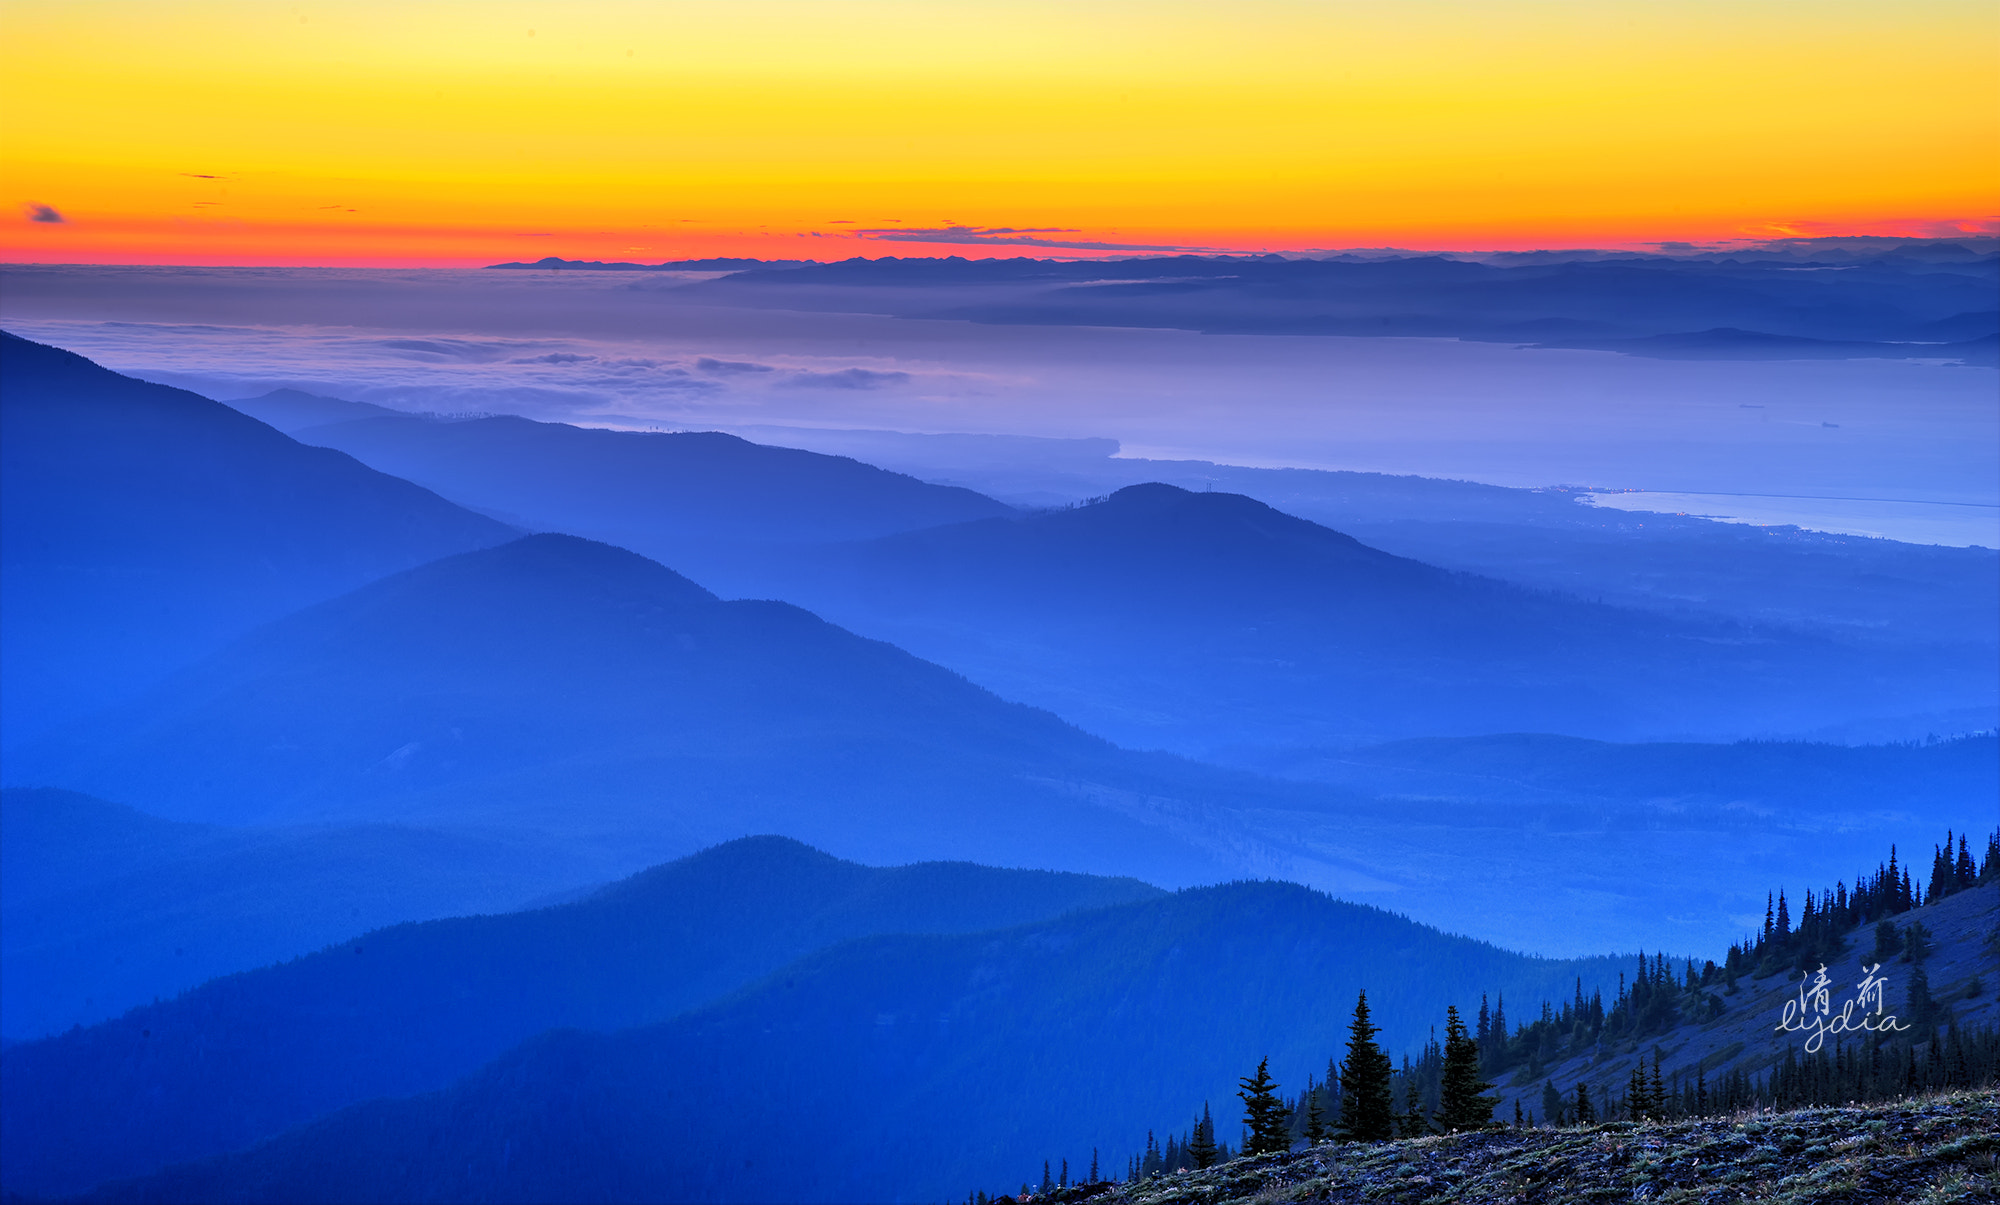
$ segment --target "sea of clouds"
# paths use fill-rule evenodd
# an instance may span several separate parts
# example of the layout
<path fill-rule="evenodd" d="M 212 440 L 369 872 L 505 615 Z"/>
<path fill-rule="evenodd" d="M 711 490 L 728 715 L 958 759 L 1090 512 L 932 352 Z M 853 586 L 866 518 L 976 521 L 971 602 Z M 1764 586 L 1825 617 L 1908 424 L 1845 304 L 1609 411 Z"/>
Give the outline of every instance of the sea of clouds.
<path fill-rule="evenodd" d="M 412 411 L 502 414 L 608 426 L 741 430 L 777 426 L 1118 439 L 1126 456 L 1203 459 L 1232 464 L 1412 473 L 1522 486 L 1565 484 L 1604 487 L 1603 503 L 1944 543 L 2000 546 L 2000 413 L 1993 370 L 1901 361 L 1674 361 L 1439 339 L 1208 335 L 1171 330 L 983 325 L 858 313 L 812 313 L 707 303 L 681 288 L 706 276 L 457 271 L 8 266 L 0 296 L 0 322 L 15 333 L 77 351 L 115 369 L 227 400 L 287 387 Z"/>

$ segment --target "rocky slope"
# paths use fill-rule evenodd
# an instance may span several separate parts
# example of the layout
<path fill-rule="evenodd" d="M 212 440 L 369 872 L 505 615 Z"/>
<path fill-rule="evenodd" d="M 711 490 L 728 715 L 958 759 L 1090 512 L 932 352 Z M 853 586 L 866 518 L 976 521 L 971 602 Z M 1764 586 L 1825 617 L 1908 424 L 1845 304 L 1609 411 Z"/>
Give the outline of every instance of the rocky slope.
<path fill-rule="evenodd" d="M 1503 1130 L 1370 1144 L 1331 1144 L 1124 1184 L 1079 1185 L 1022 1198 L 1040 1205 L 1219 1205 L 1226 1202 L 1425 1203 L 1441 1205 L 1531 1202 L 1542 1205 L 1623 1200 L 1669 1203 L 1971 1202 L 2000 1200 L 2000 1092 L 1988 1090 L 1872 1106 L 1762 1113 L 1665 1124 L 1611 1123 L 1583 1128 Z"/>

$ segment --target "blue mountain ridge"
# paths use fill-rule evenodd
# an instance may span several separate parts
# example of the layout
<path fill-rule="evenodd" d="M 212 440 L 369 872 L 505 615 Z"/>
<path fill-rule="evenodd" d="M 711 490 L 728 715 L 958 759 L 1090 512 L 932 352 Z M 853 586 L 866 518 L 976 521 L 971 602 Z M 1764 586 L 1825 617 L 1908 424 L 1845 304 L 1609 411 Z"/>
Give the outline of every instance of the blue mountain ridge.
<path fill-rule="evenodd" d="M 1265 1054 L 1285 1078 L 1320 1069 L 1362 984 L 1395 1045 L 1420 1041 L 1444 1001 L 1497 989 L 1519 998 L 1568 994 L 1581 974 L 1588 990 L 1613 978 L 1613 960 L 1533 960 L 1283 883 L 1237 883 L 1086 911 L 996 932 L 862 937 L 804 957 L 740 992 L 667 1023 L 610 1033 L 557 1031 L 531 1039 L 439 1093 L 356 1105 L 256 1147 L 92 1192 L 92 1200 L 908 1201 L 950 1199 L 971 1183 L 993 1183 L 1058 1154 L 1083 1167 L 1093 1145 L 1116 1151 L 1161 1119 L 1194 1114 Z M 133 1058 L 144 1042 L 126 1023 L 99 1038 L 106 1067 Z"/>
<path fill-rule="evenodd" d="M 0 691 L 5 695 L 3 739 L 10 744 L 131 694 L 223 642 L 271 619 L 401 569 L 512 538 L 514 530 L 334 451 L 305 447 L 227 406 L 191 393 L 122 377 L 67 352 L 0 333 L 0 605 L 8 619 L 0 635 Z"/>
<path fill-rule="evenodd" d="M 1006 696 L 1030 701 L 1122 744 L 1206 756 L 1228 745 L 1348 745 L 1386 739 L 1535 731 L 1614 740 L 1727 739 L 1801 731 L 1871 716 L 1996 707 L 1995 655 L 1947 647 L 1879 649 L 1782 628 L 1608 607 L 1437 568 L 1385 553 L 1237 494 L 1192 492 L 1157 483 L 1125 487 L 1102 501 L 1015 519 L 992 519 L 800 552 L 764 571 L 752 588 L 796 601 L 843 625 L 949 666 Z"/>
<path fill-rule="evenodd" d="M 118 1020 L 12 1048 L 0 1064 L 0 1164 L 8 1190 L 45 1194 L 241 1147 L 353 1102 L 441 1089 L 517 1043 L 549 1029 L 615 1030 L 663 1020 L 729 995 L 803 955 L 871 933 L 975 933 L 1164 895 L 1139 881 L 941 862 L 880 869 L 837 860 L 786 838 L 746 838 L 646 871 L 569 904 L 525 912 L 396 925 L 281 964 L 222 978 L 173 1000 L 133 1010 Z"/>

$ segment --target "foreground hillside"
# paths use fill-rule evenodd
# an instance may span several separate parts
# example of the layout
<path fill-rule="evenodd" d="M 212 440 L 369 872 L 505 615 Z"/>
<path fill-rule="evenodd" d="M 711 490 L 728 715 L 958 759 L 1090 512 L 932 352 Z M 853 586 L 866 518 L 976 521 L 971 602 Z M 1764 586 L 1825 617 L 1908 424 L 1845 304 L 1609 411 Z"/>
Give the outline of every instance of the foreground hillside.
<path fill-rule="evenodd" d="M 1902 951 L 1886 952 L 1876 946 L 1876 920 L 1841 934 L 1835 946 L 1771 958 L 1726 986 L 1723 975 L 1633 1012 L 1633 1027 L 1562 1041 L 1555 1029 L 1511 1040 L 1501 1065 L 1487 1064 L 1497 1082 L 1501 1118 L 1518 1104 L 1531 1117 L 1546 1120 L 1545 1088 L 1551 1086 L 1571 1100 L 1580 1082 L 1601 1102 L 1616 1099 L 1636 1065 L 1658 1066 L 1675 1096 L 1696 1083 L 1719 1089 L 1732 1074 L 1768 1084 L 1802 1053 L 1803 1035 L 1778 1031 L 1786 1006 L 1806 988 L 1795 958 L 1825 967 L 1835 1009 L 1851 997 L 1871 966 L 1885 986 L 1887 1009 L 1925 1034 L 1955 1025 L 1965 1033 L 2000 1022 L 2000 992 L 1994 992 L 1995 934 L 2000 934 L 2000 885 L 1990 882 L 1893 915 L 1887 922 L 1899 935 L 1921 925 L 1934 947 L 1918 966 Z M 1825 1053 L 1847 1065 L 1865 1049 L 1858 1033 L 1828 1039 Z M 1516 1016 L 1529 1016 L 1540 1002 L 1515 999 Z M 1923 1001 L 1916 999 L 1921 976 Z"/>
<path fill-rule="evenodd" d="M 1357 1145 L 1325 1145 L 1123 1184 L 1082 1185 L 1035 1195 L 1034 1202 L 1109 1205 L 1221 1205 L 1229 1201 L 1424 1202 L 1428 1205 L 1523 1202 L 1546 1205 L 1627 1200 L 1667 1203 L 1963 1202 L 1996 1200 L 1996 1160 L 2000 1160 L 2000 1091 L 1987 1090 L 1882 1105 L 1750 1114 L 1666 1124 L 1613 1123 L 1579 1128 L 1506 1130 Z"/>

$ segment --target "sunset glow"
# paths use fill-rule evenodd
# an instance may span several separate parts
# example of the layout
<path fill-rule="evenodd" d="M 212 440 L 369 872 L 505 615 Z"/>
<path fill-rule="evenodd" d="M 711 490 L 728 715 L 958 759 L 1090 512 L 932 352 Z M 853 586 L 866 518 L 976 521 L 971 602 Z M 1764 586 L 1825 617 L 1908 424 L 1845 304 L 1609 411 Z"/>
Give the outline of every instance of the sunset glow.
<path fill-rule="evenodd" d="M 410 4 L 88 3 L 0 6 L 7 259 L 14 261 L 458 265 L 547 256 L 650 261 L 717 255 L 833 259 L 857 255 L 1104 254 L 1124 249 L 1297 250 L 1345 246 L 1498 247 L 1609 245 L 1840 233 L 1938 234 L 1989 228 L 2000 205 L 2000 94 L 1994 72 L 2000 12 L 1988 3 L 1616 3 L 1197 4 L 608 3 Z"/>

